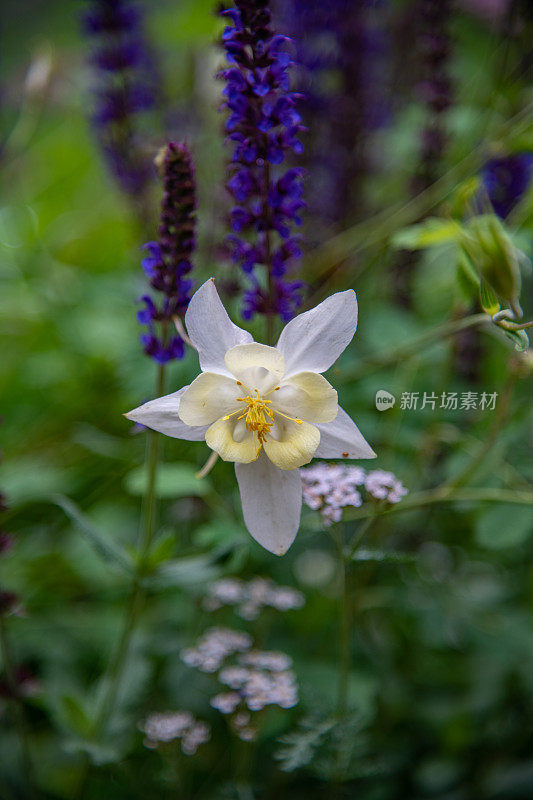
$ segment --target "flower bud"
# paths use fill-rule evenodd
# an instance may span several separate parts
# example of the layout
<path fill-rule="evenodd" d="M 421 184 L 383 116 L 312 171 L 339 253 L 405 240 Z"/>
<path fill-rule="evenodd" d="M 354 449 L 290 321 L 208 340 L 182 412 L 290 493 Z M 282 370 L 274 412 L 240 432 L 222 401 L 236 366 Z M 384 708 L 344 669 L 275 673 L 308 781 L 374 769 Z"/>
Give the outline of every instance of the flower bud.
<path fill-rule="evenodd" d="M 519 298 L 521 289 L 521 278 L 519 262 L 524 256 L 513 244 L 503 226 L 494 214 L 484 214 L 472 218 L 465 227 L 460 242 L 461 247 L 481 278 L 487 282 L 499 298 L 512 306 L 516 304 Z"/>

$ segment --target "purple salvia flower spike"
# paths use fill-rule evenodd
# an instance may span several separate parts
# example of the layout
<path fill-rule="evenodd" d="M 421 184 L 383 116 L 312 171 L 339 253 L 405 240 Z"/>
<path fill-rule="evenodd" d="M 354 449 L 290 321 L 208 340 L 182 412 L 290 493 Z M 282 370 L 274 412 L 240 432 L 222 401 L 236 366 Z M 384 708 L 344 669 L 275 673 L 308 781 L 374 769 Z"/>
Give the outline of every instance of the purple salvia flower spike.
<path fill-rule="evenodd" d="M 234 8 L 221 12 L 231 24 L 224 31 L 222 39 L 227 59 L 231 66 L 219 73 L 226 83 L 223 107 L 228 113 L 226 124 L 227 142 L 233 146 L 227 189 L 236 203 L 230 214 L 232 233 L 227 240 L 232 260 L 251 278 L 252 285 L 245 293 L 243 304 L 243 317 L 248 320 L 257 313 L 289 319 L 301 303 L 302 282 L 287 281 L 286 276 L 292 261 L 299 255 L 298 249 L 282 246 L 283 240 L 289 241 L 294 226 L 302 224 L 298 214 L 305 204 L 301 199 L 303 170 L 281 170 L 288 154 L 303 152 L 299 136 L 304 129 L 295 105 L 298 97 L 289 87 L 289 68 L 293 65 L 288 50 L 292 43 L 288 37 L 274 34 L 270 26 L 271 14 L 267 0 L 236 0 Z M 267 270 L 268 288 L 261 287 L 254 270 L 262 266 Z"/>
<path fill-rule="evenodd" d="M 138 300 L 145 305 L 137 314 L 137 321 L 148 328 L 148 332 L 142 334 L 140 338 L 145 353 L 161 365 L 171 360 L 183 358 L 185 352 L 184 343 L 178 334 L 171 335 L 174 316 L 182 317 L 187 308 L 193 283 L 188 277 L 193 265 L 191 260 L 196 244 L 195 234 L 196 226 L 196 196 L 194 172 L 191 156 L 185 144 L 169 143 L 157 158 L 163 179 L 163 195 L 157 241 L 149 241 L 141 248 L 147 253 L 141 263 L 152 289 L 160 294 L 161 299 L 159 305 L 147 294 Z"/>
<path fill-rule="evenodd" d="M 82 28 L 91 41 L 93 49 L 90 61 L 94 70 L 95 84 L 95 106 L 92 118 L 100 146 L 110 169 L 122 190 L 136 198 L 141 197 L 154 173 L 153 166 L 143 152 L 138 140 L 138 126 L 137 117 L 155 106 L 158 93 L 158 79 L 156 66 L 145 35 L 141 8 L 128 0 L 93 0 L 82 16 Z"/>

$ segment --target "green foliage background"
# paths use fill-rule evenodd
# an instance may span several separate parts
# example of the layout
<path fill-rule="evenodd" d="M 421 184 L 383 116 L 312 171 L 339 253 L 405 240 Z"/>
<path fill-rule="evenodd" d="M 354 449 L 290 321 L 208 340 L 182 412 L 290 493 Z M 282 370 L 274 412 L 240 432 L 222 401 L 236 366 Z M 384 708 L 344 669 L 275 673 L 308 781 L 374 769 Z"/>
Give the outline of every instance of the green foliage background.
<path fill-rule="evenodd" d="M 15 662 L 30 665 L 40 689 L 24 702 L 39 797 L 76 798 L 87 752 L 93 763 L 85 790 L 88 798 L 326 797 L 329 791 L 363 800 L 498 800 L 533 796 L 532 557 L 533 510 L 532 505 L 450 502 L 381 517 L 366 544 L 378 556 L 353 563 L 353 665 L 350 677 L 351 716 L 341 724 L 331 722 L 336 700 L 338 585 L 331 540 L 313 513 L 306 509 L 298 538 L 286 558 L 276 559 L 254 543 L 244 529 L 232 465 L 220 463 L 202 483 L 193 478 L 209 454 L 204 446 L 166 438 L 158 492 L 161 499 L 160 525 L 144 615 L 120 689 L 118 710 L 107 736 L 95 743 L 88 735 L 102 676 L 121 625 L 137 538 L 146 438 L 120 415 L 152 395 L 156 369 L 139 347 L 134 301 L 144 290 L 138 246 L 155 234 L 159 187 L 153 189 L 154 218 L 141 226 L 103 167 L 87 121 L 90 81 L 76 19 L 82 3 L 5 1 L 1 48 L 3 153 L 0 163 L 0 324 L 3 337 L 1 372 L 3 465 L 0 485 L 10 504 L 3 526 L 17 536 L 14 552 L 0 560 L 1 584 L 20 593 L 27 615 L 6 620 Z M 341 263 L 326 292 L 353 286 L 359 295 L 360 325 L 355 340 L 331 372 L 342 401 L 378 454 L 374 467 L 393 470 L 413 494 L 459 479 L 463 487 L 532 491 L 531 354 L 519 355 L 498 331 L 482 325 L 478 391 L 496 392 L 508 406 L 500 425 L 494 412 L 428 410 L 376 412 L 374 393 L 466 391 L 473 387 L 457 375 L 453 338 L 441 337 L 406 354 L 401 346 L 473 308 L 477 300 L 458 284 L 457 265 L 446 245 L 424 251 L 416 274 L 411 311 L 392 303 L 389 276 L 395 253 L 390 238 L 419 216 L 408 204 L 408 181 L 416 163 L 421 107 L 410 102 L 375 140 L 383 164 L 366 188 L 371 214 L 345 235 L 325 241 L 304 259 L 303 272 L 313 283 L 324 266 Z M 216 249 L 224 234 L 224 155 L 218 106 L 220 87 L 213 77 L 220 56 L 213 45 L 220 27 L 208 0 L 158 0 L 149 5 L 150 31 L 161 55 L 167 96 L 185 108 L 183 126 L 194 108 L 192 143 L 198 173 L 200 242 L 194 279 L 220 275 Z M 443 217 L 449 214 L 457 188 L 473 176 L 488 151 L 533 148 L 528 77 L 516 72 L 520 47 L 463 12 L 456 17 L 454 71 L 458 89 L 445 177 L 436 199 Z M 260 645 L 290 653 L 300 684 L 301 704 L 289 712 L 269 711 L 254 750 L 231 738 L 219 714 L 208 706 L 213 683 L 183 665 L 178 652 L 214 621 L 249 628 Z M 208 582 L 223 575 L 258 575 L 300 588 L 308 598 L 304 609 L 247 624 L 227 612 L 209 616 L 200 605 Z M 152 711 L 186 707 L 213 724 L 213 739 L 193 760 L 144 749 L 137 723 Z M 0 717 L 0 798 L 25 798 L 15 716 L 6 701 Z M 51 57 L 52 77 L 39 97 L 25 96 L 24 73 L 39 53 Z M 531 256 L 533 200 L 530 192 L 513 218 L 513 237 Z M 196 358 L 191 352 L 168 370 L 167 390 L 178 389 L 197 374 Z M 146 122 L 149 146 L 155 151 L 165 140 L 156 119 Z M 341 787 L 327 788 L 340 752 L 347 763 Z M 531 279 L 526 277 L 522 297 L 526 318 L 532 318 Z"/>

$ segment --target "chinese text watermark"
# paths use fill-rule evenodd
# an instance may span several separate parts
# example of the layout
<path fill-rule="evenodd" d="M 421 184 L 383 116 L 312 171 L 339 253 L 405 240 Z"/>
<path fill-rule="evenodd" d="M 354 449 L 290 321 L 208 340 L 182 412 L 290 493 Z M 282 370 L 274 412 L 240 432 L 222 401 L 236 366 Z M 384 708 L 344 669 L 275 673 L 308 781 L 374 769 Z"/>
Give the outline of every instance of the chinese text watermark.
<path fill-rule="evenodd" d="M 441 409 L 450 411 L 459 410 L 472 410 L 491 411 L 495 409 L 498 396 L 498 392 L 481 392 L 468 391 L 464 392 L 401 392 L 399 406 L 400 410 L 434 410 Z M 379 390 L 376 394 L 375 402 L 378 410 L 382 411 L 392 408 L 396 401 L 395 396 L 384 390 Z"/>

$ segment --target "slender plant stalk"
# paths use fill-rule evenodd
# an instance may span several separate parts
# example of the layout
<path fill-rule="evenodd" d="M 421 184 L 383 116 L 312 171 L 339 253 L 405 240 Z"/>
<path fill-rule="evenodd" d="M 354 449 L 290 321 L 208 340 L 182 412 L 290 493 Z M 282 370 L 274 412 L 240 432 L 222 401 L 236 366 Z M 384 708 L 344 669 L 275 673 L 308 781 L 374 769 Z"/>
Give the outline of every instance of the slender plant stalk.
<path fill-rule="evenodd" d="M 29 798 L 35 798 L 34 781 L 34 772 L 30 753 L 27 723 L 24 708 L 19 691 L 12 662 L 8 638 L 4 616 L 0 614 L 0 646 L 3 667 L 8 688 L 10 693 L 19 743 L 22 772 Z"/>
<path fill-rule="evenodd" d="M 516 375 L 511 375 L 508 379 L 505 385 L 501 402 L 498 404 L 496 413 L 491 427 L 477 451 L 457 476 L 445 485 L 453 489 L 460 487 L 469 482 L 471 478 L 483 463 L 496 442 L 508 418 L 509 413 L 516 380 Z"/>
<path fill-rule="evenodd" d="M 338 692 L 337 713 L 340 720 L 344 720 L 348 710 L 349 678 L 350 668 L 351 599 L 349 581 L 349 568 L 345 558 L 342 526 L 337 524 L 335 534 L 338 563 L 340 574 L 341 584 L 339 618 L 339 673 Z"/>
<path fill-rule="evenodd" d="M 376 519 L 376 514 L 368 517 L 358 529 L 349 547 L 345 553 L 345 558 L 349 561 L 353 558 L 363 539 L 366 535 Z"/>
<path fill-rule="evenodd" d="M 439 204 L 454 190 L 458 183 L 478 171 L 486 156 L 486 149 L 484 144 L 475 148 L 457 164 L 428 188 L 406 203 L 399 203 L 342 232 L 326 242 L 307 257 L 304 267 L 306 275 L 310 275 L 314 282 L 325 272 L 331 273 L 332 267 L 343 263 L 346 258 L 381 242 L 386 242 L 393 232 L 413 222 Z M 511 133 L 515 135 L 531 126 L 532 102 L 494 130 L 494 138 L 500 139 Z M 313 305 L 316 299 L 313 295 L 307 298 L 306 306 Z"/>
<path fill-rule="evenodd" d="M 453 336 L 469 328 L 490 322 L 490 318 L 484 313 L 467 316 L 462 319 L 449 321 L 433 328 L 423 334 L 384 354 L 373 356 L 364 360 L 352 367 L 346 366 L 338 377 L 338 381 L 353 381 L 367 374 L 375 369 L 395 364 L 413 355 L 419 354 L 420 349 L 446 338 Z"/>
<path fill-rule="evenodd" d="M 123 624 L 122 632 L 116 649 L 110 661 L 107 671 L 107 682 L 92 730 L 92 739 L 97 741 L 104 732 L 115 710 L 120 690 L 120 684 L 131 648 L 131 642 L 143 609 L 145 596 L 142 581 L 146 568 L 146 564 L 155 531 L 157 506 L 156 489 L 157 471 L 160 453 L 160 434 L 153 431 L 148 431 L 146 455 L 147 479 L 147 487 L 144 499 L 140 535 L 140 544 L 137 562 Z M 90 760 L 86 757 L 82 768 L 76 797 L 83 798 L 90 767 Z M 156 397 L 162 396 L 164 389 L 165 367 L 161 364 L 158 368 L 156 387 Z"/>
<path fill-rule="evenodd" d="M 506 503 L 524 505 L 533 505 L 533 491 L 512 490 L 493 488 L 454 489 L 447 486 L 442 486 L 434 489 L 415 493 L 398 503 L 384 508 L 377 512 L 373 509 L 367 511 L 364 507 L 345 510 L 344 517 L 347 521 L 367 518 L 373 515 L 379 517 L 409 511 L 439 503 L 472 502 Z"/>

